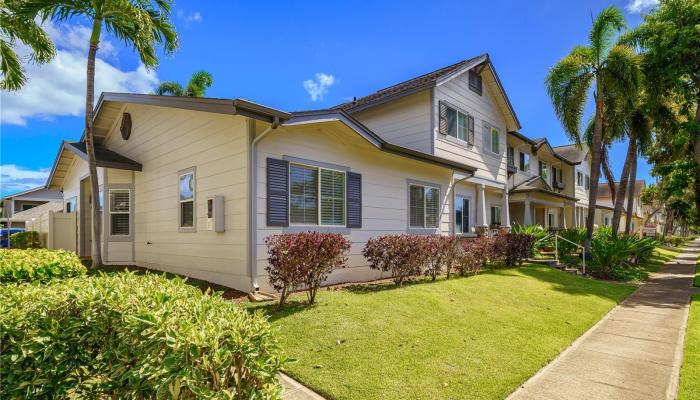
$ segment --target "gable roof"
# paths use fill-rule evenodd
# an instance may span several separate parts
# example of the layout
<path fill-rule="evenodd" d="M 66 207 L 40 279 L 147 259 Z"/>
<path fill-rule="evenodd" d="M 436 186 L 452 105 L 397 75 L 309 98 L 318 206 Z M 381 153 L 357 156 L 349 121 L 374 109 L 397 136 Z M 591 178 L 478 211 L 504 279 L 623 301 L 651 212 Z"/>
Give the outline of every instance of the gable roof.
<path fill-rule="evenodd" d="M 512 118 L 511 128 L 520 129 L 521 125 L 508 98 L 501 82 L 490 60 L 490 54 L 486 53 L 475 57 L 470 58 L 385 88 L 379 90 L 373 93 L 333 107 L 335 109 L 341 109 L 351 113 L 356 112 L 376 106 L 429 88 L 433 88 L 440 83 L 450 79 L 470 69 L 481 66 L 493 75 L 493 80 L 498 90 L 497 94 L 501 96 L 508 110 L 506 113 L 506 119 Z"/>
<path fill-rule="evenodd" d="M 580 148 L 575 144 L 566 145 L 553 147 L 553 151 L 563 157 L 569 160 L 574 164 L 579 164 L 583 162 L 586 158 L 588 154 L 588 148 L 584 145 Z"/>
<path fill-rule="evenodd" d="M 293 113 L 291 118 L 281 125 L 284 126 L 293 126 L 297 125 L 335 121 L 342 123 L 354 131 L 376 148 L 382 151 L 454 170 L 471 175 L 476 171 L 476 168 L 465 164 L 400 146 L 387 142 L 348 113 L 341 109 L 331 109 L 327 110 L 319 110 Z"/>
<path fill-rule="evenodd" d="M 0 199 L 1 200 L 9 199 L 29 194 L 40 191 L 44 190 L 47 188 L 44 186 L 29 189 L 21 192 L 15 193 L 5 196 L 1 198 Z"/>
<path fill-rule="evenodd" d="M 517 193 L 538 192 L 558 197 L 569 200 L 577 200 L 576 198 L 571 196 L 565 195 L 561 193 L 553 191 L 551 187 L 543 178 L 537 175 L 528 179 L 513 187 L 508 193 Z"/>
<path fill-rule="evenodd" d="M 568 158 L 557 152 L 551 145 L 546 137 L 531 139 L 519 132 L 515 131 L 510 131 L 507 133 L 531 145 L 531 150 L 535 155 L 542 146 L 546 145 L 552 155 L 556 158 L 568 164 L 573 165 L 578 164 Z"/>
<path fill-rule="evenodd" d="M 598 186 L 598 192 L 597 196 L 604 198 L 612 197 L 609 185 L 603 184 Z M 634 195 L 637 196 L 641 195 L 642 190 L 645 186 L 645 180 L 636 180 L 634 186 Z M 620 182 L 618 181 L 614 183 L 619 186 Z"/>
<path fill-rule="evenodd" d="M 51 201 L 35 207 L 33 207 L 27 210 L 15 213 L 11 218 L 12 220 L 17 221 L 28 221 L 32 219 L 40 216 L 45 213 L 49 211 L 54 211 L 58 212 L 63 210 L 63 201 Z"/>

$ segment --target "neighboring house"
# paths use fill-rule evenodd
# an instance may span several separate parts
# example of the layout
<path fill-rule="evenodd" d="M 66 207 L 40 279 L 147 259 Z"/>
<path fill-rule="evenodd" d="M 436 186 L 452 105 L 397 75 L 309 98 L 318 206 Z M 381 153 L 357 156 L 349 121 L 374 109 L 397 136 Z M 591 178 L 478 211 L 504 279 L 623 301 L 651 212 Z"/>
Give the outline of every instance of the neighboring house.
<path fill-rule="evenodd" d="M 612 221 L 614 206 L 609 185 L 604 182 L 600 182 L 598 189 L 598 194 L 596 202 L 596 213 L 595 224 L 599 226 L 610 226 Z M 634 195 L 632 215 L 631 232 L 637 234 L 642 232 L 645 219 L 651 212 L 650 208 L 642 203 L 641 198 L 641 194 L 645 184 L 645 180 L 637 180 L 634 184 Z M 626 221 L 627 196 L 625 195 L 623 206 L 623 210 L 618 231 L 625 231 Z M 660 219 L 652 217 L 649 223 L 656 225 Z M 619 185 L 618 181 L 615 185 Z"/>
<path fill-rule="evenodd" d="M 20 218 L 15 218 L 16 214 L 51 201 L 62 201 L 62 194 L 57 190 L 52 190 L 45 187 L 36 188 L 3 197 L 0 201 L 2 204 L 2 211 L 0 215 L 0 226 L 7 227 L 13 227 L 24 228 L 24 219 Z"/>
<path fill-rule="evenodd" d="M 380 273 L 369 269 L 361 251 L 368 238 L 388 234 L 455 234 L 473 236 L 476 231 L 491 226 L 510 227 L 507 154 L 508 133 L 522 128 L 487 54 L 437 70 L 329 109 L 288 113 L 240 99 L 216 99 L 109 93 L 102 93 L 96 108 L 94 131 L 100 193 L 103 257 L 106 264 L 132 264 L 187 275 L 247 291 L 260 287 L 268 289 L 265 237 L 276 234 L 312 230 L 342 233 L 353 242 L 347 268 L 333 272 L 327 283 L 368 280 L 380 277 Z M 89 180 L 84 143 L 63 143 L 47 184 L 64 192 L 64 212 L 77 212 L 77 247 L 81 256 L 90 256 L 92 243 Z M 551 154 L 552 159 L 576 166 L 576 161 Z M 545 160 L 551 146 L 539 151 Z M 564 200 L 575 203 L 573 192 Z"/>
<path fill-rule="evenodd" d="M 579 149 L 574 145 L 558 147 L 552 147 L 546 138 L 532 139 L 514 131 L 508 133 L 508 184 L 510 195 L 510 213 L 513 222 L 523 225 L 536 224 L 554 229 L 584 226 L 586 213 L 588 208 L 588 193 L 586 189 L 589 182 L 590 158 L 585 147 Z"/>

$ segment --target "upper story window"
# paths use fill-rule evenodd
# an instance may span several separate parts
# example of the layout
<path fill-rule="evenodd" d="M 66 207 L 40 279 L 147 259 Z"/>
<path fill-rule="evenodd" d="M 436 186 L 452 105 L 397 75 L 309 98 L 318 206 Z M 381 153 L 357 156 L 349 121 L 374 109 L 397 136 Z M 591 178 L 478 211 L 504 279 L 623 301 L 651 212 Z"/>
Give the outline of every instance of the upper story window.
<path fill-rule="evenodd" d="M 466 142 L 469 145 L 473 145 L 474 141 L 474 117 L 443 102 L 439 103 L 440 122 L 439 129 L 441 134 L 444 134 Z"/>
<path fill-rule="evenodd" d="M 484 143 L 483 148 L 488 152 L 494 154 L 500 154 L 499 146 L 500 144 L 500 134 L 497 128 L 491 126 L 487 124 L 484 124 L 484 138 L 483 136 Z"/>
<path fill-rule="evenodd" d="M 515 155 L 514 149 L 512 146 L 508 146 L 507 149 L 507 153 L 508 165 L 515 166 L 515 158 L 514 153 Z"/>
<path fill-rule="evenodd" d="M 546 181 L 548 180 L 548 166 L 546 161 L 539 161 L 539 173 L 540 177 Z"/>
<path fill-rule="evenodd" d="M 77 210 L 77 197 L 71 197 L 65 201 L 65 204 L 64 209 L 66 213 L 70 213 L 78 211 Z"/>
<path fill-rule="evenodd" d="M 582 172 L 578 171 L 577 172 L 577 186 L 582 187 L 584 186 L 584 175 Z"/>
<path fill-rule="evenodd" d="M 478 95 L 482 95 L 482 76 L 472 69 L 473 70 L 469 70 L 469 89 L 478 94 Z"/>
<path fill-rule="evenodd" d="M 196 218 L 195 195 L 195 171 L 193 167 L 186 170 L 180 171 L 178 178 L 179 182 L 178 196 L 179 206 L 178 214 L 179 228 L 180 231 L 194 231 Z"/>
<path fill-rule="evenodd" d="M 588 190 L 590 189 L 590 179 L 589 175 L 586 174 L 585 177 L 585 189 Z"/>
<path fill-rule="evenodd" d="M 289 169 L 289 183 L 290 187 L 289 198 L 289 216 L 291 224 L 312 225 L 326 225 L 345 225 L 345 172 L 328 169 L 297 164 L 290 164 Z"/>
<path fill-rule="evenodd" d="M 414 228 L 437 228 L 439 219 L 440 191 L 439 187 L 434 187 L 416 184 L 409 184 L 409 227 Z"/>
<path fill-rule="evenodd" d="M 530 171 L 530 156 L 528 153 L 520 152 L 519 155 L 519 167 L 520 171 L 525 172 L 527 172 L 526 173 Z"/>

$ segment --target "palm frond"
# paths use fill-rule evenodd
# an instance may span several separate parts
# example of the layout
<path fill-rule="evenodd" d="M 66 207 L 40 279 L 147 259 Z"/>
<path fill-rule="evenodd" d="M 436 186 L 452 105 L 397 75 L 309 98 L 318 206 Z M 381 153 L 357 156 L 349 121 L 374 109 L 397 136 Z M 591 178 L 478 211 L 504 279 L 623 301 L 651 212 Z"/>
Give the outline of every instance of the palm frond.
<path fill-rule="evenodd" d="M 185 96 L 185 93 L 182 86 L 178 83 L 173 81 L 162 81 L 155 91 L 155 94 L 160 95 Z"/>
<path fill-rule="evenodd" d="M 202 70 L 193 74 L 184 93 L 188 96 L 195 97 L 202 97 L 205 95 L 206 91 L 213 83 L 213 78 L 211 74 L 206 71 Z"/>
<path fill-rule="evenodd" d="M 0 89 L 11 91 L 19 90 L 26 82 L 26 78 L 17 55 L 9 44 L 5 41 L 0 40 L 0 70 L 2 73 L 2 78 L 0 81 Z"/>
<path fill-rule="evenodd" d="M 641 79 L 640 58 L 631 47 L 624 45 L 616 45 L 610 51 L 607 58 L 604 63 L 602 76 L 606 92 L 616 96 L 626 97 L 625 96 L 634 98 L 639 90 Z"/>
<path fill-rule="evenodd" d="M 590 46 L 599 65 L 606 58 L 608 53 L 615 42 L 615 37 L 620 31 L 626 27 L 626 23 L 622 12 L 616 6 L 609 6 L 601 11 L 597 16 L 593 22 L 593 26 L 589 35 Z"/>

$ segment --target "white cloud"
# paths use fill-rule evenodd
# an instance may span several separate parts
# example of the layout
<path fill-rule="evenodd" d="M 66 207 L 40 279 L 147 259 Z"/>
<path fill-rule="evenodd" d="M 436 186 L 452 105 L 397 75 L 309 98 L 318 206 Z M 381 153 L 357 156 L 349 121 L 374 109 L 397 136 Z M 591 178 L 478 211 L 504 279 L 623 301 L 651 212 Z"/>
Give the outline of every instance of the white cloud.
<path fill-rule="evenodd" d="M 185 26 L 189 27 L 193 22 L 197 23 L 202 22 L 203 18 L 200 12 L 197 11 L 193 12 L 187 13 L 183 10 L 181 9 L 177 11 L 177 17 L 184 21 L 185 25 Z"/>
<path fill-rule="evenodd" d="M 79 116 L 84 113 L 85 103 L 86 71 L 88 39 L 90 32 L 89 28 L 81 25 L 66 25 L 59 27 L 49 23 L 45 27 L 57 46 L 57 55 L 53 61 L 43 65 L 28 63 L 25 67 L 30 82 L 18 92 L 2 92 L 0 118 L 1 124 L 26 125 L 27 119 L 34 118 L 51 119 L 57 116 Z M 134 70 L 124 70 L 109 60 L 116 59 L 117 51 L 111 41 L 105 40 L 101 42 L 96 61 L 95 86 L 95 101 L 99 96 L 102 91 L 151 93 L 158 83 L 158 79 L 154 71 L 149 71 L 142 65 Z M 25 47 L 20 47 L 17 52 L 26 58 L 29 53 Z"/>
<path fill-rule="evenodd" d="M 650 10 L 658 5 L 659 0 L 630 0 L 626 7 L 630 13 L 639 13 Z"/>
<path fill-rule="evenodd" d="M 2 195 L 19 192 L 45 185 L 50 171 L 49 167 L 36 170 L 29 169 L 12 164 L 7 164 L 3 165 L 0 165 L 0 183 L 2 187 Z"/>
<path fill-rule="evenodd" d="M 315 73 L 315 79 L 311 79 L 303 81 L 303 86 L 311 98 L 312 101 L 322 100 L 324 95 L 328 92 L 329 88 L 335 83 L 335 78 L 333 75 L 322 73 Z"/>

